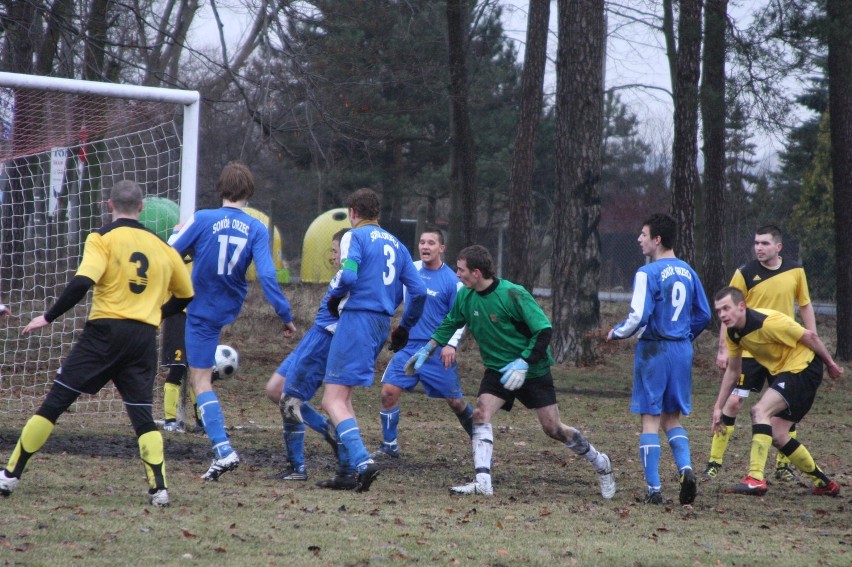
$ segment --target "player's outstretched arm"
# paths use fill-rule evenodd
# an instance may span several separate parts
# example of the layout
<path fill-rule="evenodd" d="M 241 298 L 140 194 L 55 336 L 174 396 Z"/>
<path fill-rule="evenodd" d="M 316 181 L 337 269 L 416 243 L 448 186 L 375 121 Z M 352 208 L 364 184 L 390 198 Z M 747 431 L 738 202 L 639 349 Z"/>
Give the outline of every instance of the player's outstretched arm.
<path fill-rule="evenodd" d="M 825 364 L 830 377 L 836 379 L 840 377 L 845 370 L 834 361 L 824 344 L 816 333 L 806 329 L 799 341 L 813 350 L 815 354 L 821 358 Z"/>

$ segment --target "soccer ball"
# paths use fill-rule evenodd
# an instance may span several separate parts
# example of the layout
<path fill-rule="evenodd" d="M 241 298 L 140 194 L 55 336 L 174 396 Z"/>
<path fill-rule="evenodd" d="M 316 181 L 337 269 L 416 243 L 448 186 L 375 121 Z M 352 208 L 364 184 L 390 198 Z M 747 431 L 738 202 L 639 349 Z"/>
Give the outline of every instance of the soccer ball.
<path fill-rule="evenodd" d="M 237 352 L 234 348 L 227 345 L 218 345 L 215 354 L 215 364 L 213 370 L 213 380 L 229 378 L 233 377 L 236 373 L 239 367 L 239 356 Z"/>

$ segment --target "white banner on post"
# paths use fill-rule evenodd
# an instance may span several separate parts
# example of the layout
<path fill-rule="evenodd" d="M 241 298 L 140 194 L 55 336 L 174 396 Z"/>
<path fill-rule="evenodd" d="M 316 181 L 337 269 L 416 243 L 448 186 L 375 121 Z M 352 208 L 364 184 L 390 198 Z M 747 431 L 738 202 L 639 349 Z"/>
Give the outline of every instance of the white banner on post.
<path fill-rule="evenodd" d="M 67 148 L 53 147 L 51 151 L 50 191 L 49 200 L 48 215 L 52 218 L 56 216 L 58 207 L 59 199 L 63 192 L 63 186 L 65 175 L 68 152 Z"/>

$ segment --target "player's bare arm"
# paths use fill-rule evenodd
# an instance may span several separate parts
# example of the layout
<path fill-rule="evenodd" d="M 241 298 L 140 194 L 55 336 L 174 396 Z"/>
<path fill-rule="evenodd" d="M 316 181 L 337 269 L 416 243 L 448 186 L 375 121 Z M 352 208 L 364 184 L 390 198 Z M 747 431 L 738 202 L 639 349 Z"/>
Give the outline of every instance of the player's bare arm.
<path fill-rule="evenodd" d="M 815 352 L 815 354 L 821 358 L 825 364 L 831 378 L 836 379 L 843 375 L 844 369 L 834 361 L 824 344 L 815 332 L 806 329 L 799 341 Z"/>
<path fill-rule="evenodd" d="M 799 307 L 799 313 L 805 328 L 815 333 L 817 332 L 816 325 L 816 321 L 814 308 L 812 303 L 808 303 L 807 305 Z"/>
<path fill-rule="evenodd" d="M 27 334 L 35 330 L 48 326 L 50 323 L 46 319 L 44 315 L 42 315 L 35 318 L 23 328 L 22 334 Z"/>
<path fill-rule="evenodd" d="M 721 322 L 720 326 L 719 337 L 719 341 L 716 359 L 716 364 L 719 369 L 724 370 L 726 369 L 728 361 L 728 354 L 726 342 L 727 328 L 725 324 Z"/>

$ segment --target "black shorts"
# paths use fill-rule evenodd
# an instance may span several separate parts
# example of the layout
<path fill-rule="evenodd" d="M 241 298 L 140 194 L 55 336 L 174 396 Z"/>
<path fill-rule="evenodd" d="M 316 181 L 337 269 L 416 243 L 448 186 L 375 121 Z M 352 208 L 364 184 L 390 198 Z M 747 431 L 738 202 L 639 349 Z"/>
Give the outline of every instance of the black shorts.
<path fill-rule="evenodd" d="M 818 389 L 822 381 L 823 373 L 823 361 L 816 355 L 804 370 L 798 373 L 786 372 L 776 375 L 770 388 L 778 392 L 787 403 L 789 407 L 785 410 L 775 415 L 791 422 L 798 423 L 806 416 L 813 404 Z"/>
<path fill-rule="evenodd" d="M 754 358 L 748 357 L 742 357 L 742 364 L 741 375 L 734 389 L 751 391 L 757 393 L 762 391 L 765 385 L 771 385 L 774 378 L 767 369 L 758 363 Z M 744 392 L 743 397 L 747 397 Z"/>
<path fill-rule="evenodd" d="M 512 391 L 507 390 L 500 382 L 502 373 L 487 368 L 480 384 L 478 395 L 485 393 L 493 395 L 505 401 L 501 409 L 511 411 L 515 399 L 519 400 L 527 409 L 536 409 L 556 404 L 556 395 L 552 375 L 549 370 L 545 375 L 533 378 L 527 378 L 520 389 Z"/>
<path fill-rule="evenodd" d="M 152 405 L 153 401 L 153 388 L 157 367 L 156 327 L 139 321 L 116 319 L 98 319 L 87 322 L 81 335 L 74 345 L 55 378 L 55 382 L 80 393 L 97 394 L 111 379 L 126 404 Z"/>
<path fill-rule="evenodd" d="M 186 354 L 185 337 L 186 315 L 183 311 L 163 320 L 161 327 L 161 366 L 186 366 Z"/>

